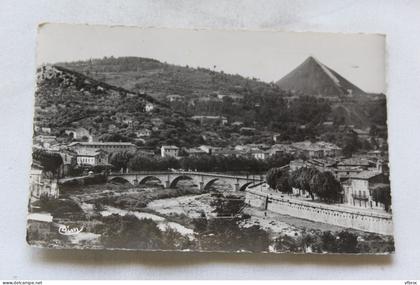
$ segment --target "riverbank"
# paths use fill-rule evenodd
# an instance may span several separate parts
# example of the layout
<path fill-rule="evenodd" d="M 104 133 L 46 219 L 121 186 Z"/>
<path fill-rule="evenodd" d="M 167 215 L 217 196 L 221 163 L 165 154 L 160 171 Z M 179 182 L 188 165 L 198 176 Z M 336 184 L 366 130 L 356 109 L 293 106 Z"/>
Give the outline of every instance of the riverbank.
<path fill-rule="evenodd" d="M 357 230 L 385 235 L 392 235 L 393 231 L 392 222 L 392 216 L 388 213 L 363 209 L 346 207 L 338 204 L 332 204 L 318 203 L 300 199 L 278 192 L 267 190 L 261 191 L 257 189 L 246 189 L 246 203 L 254 208 L 265 209 L 283 215 L 287 215 L 307 220 L 328 224 L 345 228 L 349 228 Z"/>
<path fill-rule="evenodd" d="M 37 241 L 47 243 L 48 247 L 71 248 L 115 248 L 151 250 L 159 249 L 166 250 L 221 251 L 280 252 L 314 252 L 318 253 L 331 252 L 381 252 L 393 252 L 393 241 L 387 237 L 350 230 L 326 224 L 305 220 L 245 206 L 245 193 L 226 191 L 225 185 L 217 185 L 210 191 L 204 193 L 192 185 L 184 184 L 182 188 L 166 189 L 153 185 L 142 188 L 120 183 L 106 183 L 64 189 L 59 201 L 51 201 L 47 203 L 53 210 L 55 204 L 68 211 L 52 218 L 55 226 L 43 228 L 49 235 Z M 59 225 L 78 228 L 83 227 L 82 233 L 77 236 L 63 236 L 56 233 Z M 353 241 L 350 247 L 344 248 L 337 242 L 341 237 Z M 331 236 L 335 242 L 330 242 Z"/>

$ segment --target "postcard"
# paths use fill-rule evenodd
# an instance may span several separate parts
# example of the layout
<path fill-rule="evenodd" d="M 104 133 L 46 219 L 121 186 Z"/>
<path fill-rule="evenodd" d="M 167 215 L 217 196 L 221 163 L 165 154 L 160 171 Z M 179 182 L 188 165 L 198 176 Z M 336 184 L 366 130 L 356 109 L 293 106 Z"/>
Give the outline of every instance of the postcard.
<path fill-rule="evenodd" d="M 394 252 L 389 162 L 388 157 L 384 35 L 265 31 L 196 30 L 62 24 L 42 24 L 38 32 L 36 83 L 33 130 L 33 141 L 27 228 L 27 242 L 33 246 L 51 248 L 169 251 L 342 254 L 388 254 Z"/>

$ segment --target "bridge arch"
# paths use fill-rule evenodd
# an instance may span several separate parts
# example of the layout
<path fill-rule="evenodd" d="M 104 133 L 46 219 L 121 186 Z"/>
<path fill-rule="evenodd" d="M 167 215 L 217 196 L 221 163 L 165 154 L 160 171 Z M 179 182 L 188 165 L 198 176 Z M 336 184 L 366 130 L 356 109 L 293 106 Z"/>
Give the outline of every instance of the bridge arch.
<path fill-rule="evenodd" d="M 208 181 L 208 182 L 203 185 L 203 190 L 209 190 L 207 189 L 215 183 L 215 182 L 219 180 L 219 178 L 215 178 Z"/>
<path fill-rule="evenodd" d="M 245 191 L 248 186 L 254 183 L 253 181 L 245 183 L 239 187 L 239 191 L 243 192 L 244 191 Z"/>
<path fill-rule="evenodd" d="M 132 183 L 128 180 L 123 177 L 119 176 L 117 176 L 112 178 L 108 181 L 111 182 L 123 183 L 134 184 Z"/>
<path fill-rule="evenodd" d="M 150 176 L 147 176 L 141 179 L 138 183 L 140 185 L 145 184 L 149 181 L 154 181 L 152 180 L 158 181 L 161 185 L 165 186 L 164 181 L 163 181 L 158 177 L 152 175 L 148 175 Z"/>
<path fill-rule="evenodd" d="M 195 180 L 191 177 L 187 175 L 181 175 L 173 179 L 170 183 L 169 187 L 171 188 L 175 188 L 178 182 L 182 180 L 193 180 L 191 181 Z"/>

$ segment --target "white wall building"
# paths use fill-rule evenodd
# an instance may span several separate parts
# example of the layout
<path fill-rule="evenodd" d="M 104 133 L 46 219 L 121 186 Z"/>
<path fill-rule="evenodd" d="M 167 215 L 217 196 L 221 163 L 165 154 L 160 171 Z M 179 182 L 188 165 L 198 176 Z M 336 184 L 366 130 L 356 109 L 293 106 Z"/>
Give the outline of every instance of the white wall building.
<path fill-rule="evenodd" d="M 155 107 L 154 104 L 147 102 L 149 103 L 146 103 L 145 107 L 145 111 L 148 112 L 152 111 L 154 108 Z"/>
<path fill-rule="evenodd" d="M 179 152 L 179 148 L 175 146 L 170 145 L 168 146 L 162 146 L 161 149 L 161 156 L 164 157 L 178 157 Z"/>
<path fill-rule="evenodd" d="M 80 165 L 93 165 L 91 166 L 100 165 L 107 165 L 108 163 L 108 153 L 100 149 L 90 150 L 82 150 L 78 152 L 77 159 L 77 164 Z"/>
<path fill-rule="evenodd" d="M 59 194 L 59 188 L 56 181 L 53 179 L 47 179 L 43 177 L 43 173 L 42 169 L 32 168 L 30 172 L 30 190 L 31 196 L 38 199 L 42 197 L 43 196 L 55 198 L 58 198 Z"/>

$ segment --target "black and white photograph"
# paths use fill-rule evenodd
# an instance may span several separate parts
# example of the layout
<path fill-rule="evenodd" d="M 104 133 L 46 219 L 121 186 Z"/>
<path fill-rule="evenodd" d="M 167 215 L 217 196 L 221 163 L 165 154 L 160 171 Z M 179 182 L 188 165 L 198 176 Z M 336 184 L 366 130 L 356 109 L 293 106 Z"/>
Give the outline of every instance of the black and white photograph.
<path fill-rule="evenodd" d="M 393 222 L 388 144 L 385 35 L 373 34 L 156 28 L 49 23 L 38 26 L 36 88 L 34 99 L 32 160 L 28 193 L 27 241 L 31 246 L 58 249 L 89 249 L 163 251 L 340 254 L 394 254 Z"/>

